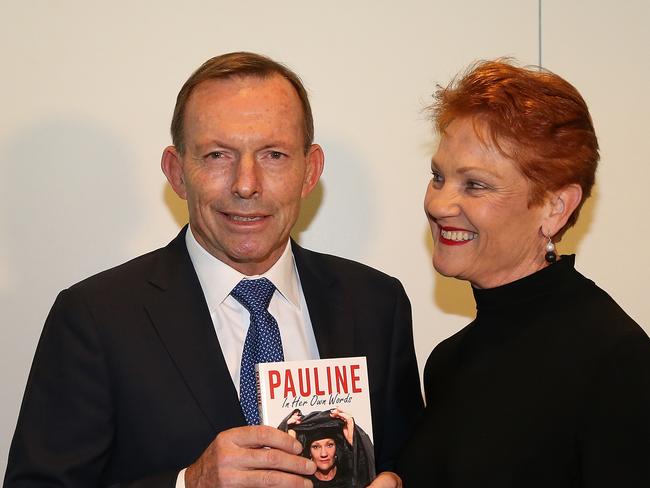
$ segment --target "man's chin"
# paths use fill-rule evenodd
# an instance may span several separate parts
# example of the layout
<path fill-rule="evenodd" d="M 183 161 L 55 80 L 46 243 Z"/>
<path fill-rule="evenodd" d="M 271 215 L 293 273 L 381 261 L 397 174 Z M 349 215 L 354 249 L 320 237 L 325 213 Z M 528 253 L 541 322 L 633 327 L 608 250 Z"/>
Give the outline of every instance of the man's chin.
<path fill-rule="evenodd" d="M 226 253 L 227 260 L 220 259 L 244 274 L 253 275 L 261 274 L 267 271 L 275 264 L 284 252 L 284 246 L 270 248 L 261 246 L 239 246 Z"/>

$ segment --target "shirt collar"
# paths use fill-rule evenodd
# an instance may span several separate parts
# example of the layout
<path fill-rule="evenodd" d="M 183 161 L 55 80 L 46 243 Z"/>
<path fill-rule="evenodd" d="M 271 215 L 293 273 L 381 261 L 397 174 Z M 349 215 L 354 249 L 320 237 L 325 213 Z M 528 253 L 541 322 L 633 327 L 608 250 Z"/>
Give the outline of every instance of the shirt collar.
<path fill-rule="evenodd" d="M 266 272 L 260 275 L 246 276 L 218 259 L 212 255 L 200 245 L 194 236 L 189 225 L 185 237 L 186 246 L 205 296 L 209 308 L 211 312 L 228 298 L 233 288 L 244 278 L 251 279 L 265 277 L 273 283 L 282 297 L 296 308 L 300 308 L 299 280 L 291 247 L 288 239 L 282 254 L 276 263 Z"/>

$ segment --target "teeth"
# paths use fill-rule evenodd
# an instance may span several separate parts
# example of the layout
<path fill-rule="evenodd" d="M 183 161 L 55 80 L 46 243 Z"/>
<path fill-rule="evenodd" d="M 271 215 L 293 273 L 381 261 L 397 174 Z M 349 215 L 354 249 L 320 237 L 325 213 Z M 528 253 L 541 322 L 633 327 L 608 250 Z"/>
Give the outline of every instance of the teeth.
<path fill-rule="evenodd" d="M 251 217 L 241 216 L 231 215 L 231 217 L 232 219 L 237 221 L 248 222 L 260 220 L 263 217 Z"/>
<path fill-rule="evenodd" d="M 451 231 L 441 230 L 442 237 L 448 240 L 459 242 L 472 240 L 476 238 L 477 234 L 473 232 L 461 231 Z"/>

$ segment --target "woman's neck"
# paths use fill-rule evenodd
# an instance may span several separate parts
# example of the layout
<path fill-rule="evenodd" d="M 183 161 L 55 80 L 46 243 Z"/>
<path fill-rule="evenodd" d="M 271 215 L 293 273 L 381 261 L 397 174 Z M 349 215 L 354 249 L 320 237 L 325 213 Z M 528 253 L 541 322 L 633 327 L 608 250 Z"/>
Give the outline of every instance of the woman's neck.
<path fill-rule="evenodd" d="M 316 478 L 322 481 L 329 481 L 333 479 L 335 477 L 337 468 L 334 466 L 327 471 L 323 471 L 317 470 L 315 474 Z"/>

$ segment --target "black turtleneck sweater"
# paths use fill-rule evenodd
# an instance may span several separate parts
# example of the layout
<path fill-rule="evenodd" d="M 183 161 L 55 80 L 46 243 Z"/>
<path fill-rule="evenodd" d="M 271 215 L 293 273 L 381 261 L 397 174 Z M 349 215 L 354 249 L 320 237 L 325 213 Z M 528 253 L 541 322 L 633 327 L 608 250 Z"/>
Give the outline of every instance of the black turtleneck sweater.
<path fill-rule="evenodd" d="M 427 405 L 424 418 L 403 453 L 398 469 L 406 487 L 461 488 L 534 488 L 595 487 L 650 488 L 650 338 L 603 290 L 574 270 L 574 256 L 565 256 L 557 263 L 521 280 L 493 289 L 474 290 L 478 315 L 472 323 L 436 347 L 427 361 L 424 377 Z"/>

